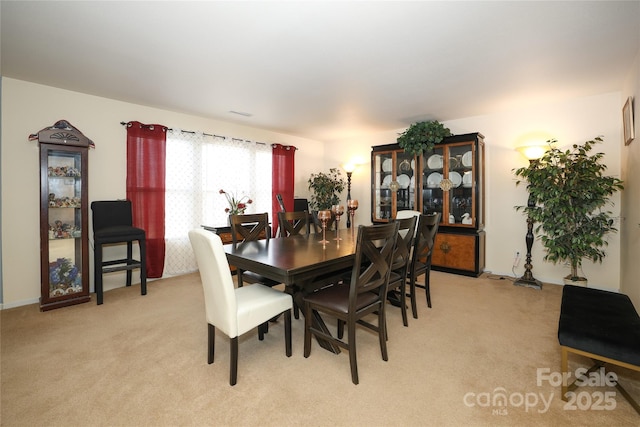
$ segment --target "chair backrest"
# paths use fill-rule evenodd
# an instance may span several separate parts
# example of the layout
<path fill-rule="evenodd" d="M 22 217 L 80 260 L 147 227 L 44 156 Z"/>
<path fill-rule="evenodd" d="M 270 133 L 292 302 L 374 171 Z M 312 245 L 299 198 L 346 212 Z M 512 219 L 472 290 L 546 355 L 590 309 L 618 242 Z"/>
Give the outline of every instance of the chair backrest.
<path fill-rule="evenodd" d="M 421 215 L 418 222 L 415 240 L 411 257 L 411 269 L 414 270 L 416 262 L 421 262 L 428 265 L 430 264 L 436 237 L 441 217 L 441 213 L 440 212 L 427 215 Z"/>
<path fill-rule="evenodd" d="M 412 217 L 418 217 L 422 214 L 418 211 L 412 210 L 398 210 L 396 214 L 396 219 L 404 219 Z"/>
<path fill-rule="evenodd" d="M 285 237 L 302 234 L 310 234 L 310 229 L 309 216 L 307 211 L 300 212 L 278 212 L 279 234 L 280 237 Z"/>
<path fill-rule="evenodd" d="M 396 249 L 392 265 L 392 270 L 396 270 L 403 269 L 405 271 L 409 264 L 417 220 L 417 216 L 409 216 L 411 217 L 395 220 L 398 224 L 398 235 L 396 245 Z"/>
<path fill-rule="evenodd" d="M 91 203 L 91 207 L 93 216 L 92 222 L 94 231 L 111 227 L 124 226 L 132 226 L 133 222 L 132 217 L 132 205 L 130 200 L 114 200 L 112 201 L 95 201 Z"/>
<path fill-rule="evenodd" d="M 417 221 L 421 214 L 421 212 L 413 210 L 398 210 L 396 214 L 396 220 L 409 218 L 412 217 L 416 217 L 416 221 Z M 417 231 L 417 228 L 414 230 Z M 415 237 L 415 233 L 414 231 L 414 235 Z"/>
<path fill-rule="evenodd" d="M 281 213 L 286 211 L 286 208 L 281 194 L 277 192 L 276 197 L 277 201 L 279 205 Z"/>
<path fill-rule="evenodd" d="M 308 199 L 304 198 L 294 198 L 294 211 L 309 211 Z"/>
<path fill-rule="evenodd" d="M 238 336 L 237 311 L 237 301 L 232 278 L 220 237 L 216 234 L 202 229 L 195 229 L 188 232 L 189 237 L 196 259 L 203 287 L 207 322 L 219 329 L 231 338 Z"/>
<path fill-rule="evenodd" d="M 318 218 L 318 211 L 313 211 L 312 214 L 312 220 L 314 231 L 317 234 L 322 234 L 322 223 Z M 330 218 L 327 223 L 326 227 L 326 231 L 334 230 L 333 229 L 335 221 L 335 217 L 333 213 L 332 213 Z"/>
<path fill-rule="evenodd" d="M 268 219 L 268 213 L 263 213 L 253 214 L 231 215 L 230 220 L 232 239 L 232 243 L 237 245 L 246 242 L 262 239 L 269 239 L 271 232 L 271 228 Z"/>
<path fill-rule="evenodd" d="M 355 312 L 357 296 L 366 292 L 373 292 L 378 294 L 379 298 L 384 298 L 389 279 L 398 233 L 398 222 L 391 222 L 381 225 L 359 226 L 356 247 L 354 265 L 351 276 L 349 299 L 349 312 Z"/>

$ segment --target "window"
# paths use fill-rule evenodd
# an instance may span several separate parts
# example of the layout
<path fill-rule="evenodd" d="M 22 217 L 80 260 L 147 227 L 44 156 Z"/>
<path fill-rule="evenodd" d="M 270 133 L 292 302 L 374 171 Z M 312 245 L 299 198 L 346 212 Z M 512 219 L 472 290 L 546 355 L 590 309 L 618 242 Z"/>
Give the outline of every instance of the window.
<path fill-rule="evenodd" d="M 201 133 L 183 132 L 179 130 L 168 130 L 166 144 L 166 188 L 165 203 L 166 207 L 165 230 L 166 248 L 165 275 L 174 275 L 194 271 L 197 267 L 188 238 L 188 231 L 201 225 L 220 226 L 228 226 L 228 217 L 224 210 L 228 205 L 225 195 L 218 194 L 221 188 L 240 197 L 246 195 L 254 201 L 248 207 L 246 213 L 263 212 L 271 212 L 272 149 L 269 145 L 236 139 L 207 136 Z"/>

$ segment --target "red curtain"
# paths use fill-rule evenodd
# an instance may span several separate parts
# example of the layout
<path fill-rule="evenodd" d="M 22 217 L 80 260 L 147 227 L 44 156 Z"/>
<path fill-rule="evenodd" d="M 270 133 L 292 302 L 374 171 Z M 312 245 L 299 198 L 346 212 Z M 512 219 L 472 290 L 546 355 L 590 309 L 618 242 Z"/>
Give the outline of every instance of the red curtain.
<path fill-rule="evenodd" d="M 133 225 L 146 231 L 146 261 L 148 278 L 161 278 L 163 273 L 165 254 L 165 238 L 164 234 L 165 218 L 165 171 L 166 149 L 166 128 L 161 125 L 148 125 L 135 121 L 127 123 L 127 172 L 126 189 L 127 199 L 131 200 L 133 211 Z"/>
<path fill-rule="evenodd" d="M 292 146 L 285 146 L 278 144 L 272 144 L 272 232 L 275 237 L 278 227 L 278 223 L 277 212 L 279 212 L 280 208 L 276 198 L 276 194 L 281 194 L 287 211 L 292 211 L 294 204 L 295 161 L 295 155 L 296 147 Z"/>

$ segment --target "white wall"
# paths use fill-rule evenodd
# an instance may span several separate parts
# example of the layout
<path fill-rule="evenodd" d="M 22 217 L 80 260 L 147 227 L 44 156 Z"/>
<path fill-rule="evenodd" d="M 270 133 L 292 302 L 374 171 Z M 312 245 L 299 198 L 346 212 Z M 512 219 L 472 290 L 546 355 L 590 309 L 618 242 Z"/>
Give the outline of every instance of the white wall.
<path fill-rule="evenodd" d="M 514 206 L 527 204 L 526 186 L 516 187 L 512 170 L 525 165 L 527 161 L 514 149 L 533 135 L 544 135 L 543 139 L 555 138 L 563 145 L 583 142 L 599 135 L 604 135 L 604 143 L 597 146 L 598 151 L 606 153 L 604 160 L 608 167 L 607 174 L 620 176 L 620 151 L 622 147 L 620 93 L 610 93 L 602 95 L 579 99 L 517 111 L 511 111 L 444 122 L 455 134 L 479 132 L 485 136 L 486 152 L 486 231 L 487 235 L 486 270 L 499 275 L 512 275 L 513 254 L 516 250 L 525 253 L 526 220 L 523 214 L 515 211 Z M 396 142 L 397 134 L 405 129 L 399 129 L 393 132 L 378 133 L 364 137 L 327 143 L 325 164 L 338 164 L 351 156 L 361 156 L 368 162 L 354 174 L 353 195 L 362 201 L 360 218 L 363 222 L 371 220 L 370 203 L 370 158 L 371 146 Z M 620 286 L 620 232 L 609 237 L 608 254 L 602 265 L 585 262 L 583 271 L 591 286 L 618 290 Z M 545 283 L 561 283 L 563 277 L 569 273 L 568 268 L 542 262 L 543 250 L 540 242 L 536 240 L 532 252 L 534 276 Z M 516 271 L 518 276 L 522 275 L 524 261 Z M 615 206 L 611 210 L 618 216 L 619 207 Z"/>
<path fill-rule="evenodd" d="M 361 201 L 355 224 L 370 223 L 370 146 L 395 142 L 398 133 L 405 129 L 325 143 L 261 130 L 244 126 L 111 100 L 7 78 L 2 79 L 2 239 L 4 308 L 36 302 L 40 294 L 39 259 L 39 176 L 37 143 L 28 141 L 27 136 L 61 119 L 67 119 L 97 144 L 89 156 L 89 200 L 120 198 L 125 197 L 126 130 L 118 123 L 132 120 L 255 140 L 296 146 L 296 196 L 308 197 L 307 180 L 312 172 L 325 171 L 358 157 L 365 163 L 353 173 L 352 197 Z M 602 134 L 606 142 L 597 148 L 604 152 L 609 174 L 620 175 L 622 142 L 621 115 L 623 96 L 617 92 L 519 111 L 512 111 L 456 120 L 444 123 L 455 133 L 482 132 L 486 138 L 487 270 L 499 275 L 510 275 L 513 251 L 525 252 L 526 219 L 513 209 L 514 205 L 527 203 L 525 187 L 515 187 L 512 169 L 525 165 L 526 161 L 514 150 L 533 132 L 556 138 L 563 144 L 578 143 Z M 609 254 L 602 265 L 586 263 L 583 270 L 593 287 L 620 289 L 621 237 L 619 233 L 610 238 Z M 634 210 L 626 213 L 634 237 L 625 245 L 627 281 L 640 294 L 633 278 L 638 277 L 638 211 Z M 559 283 L 568 270 L 542 261 L 543 252 L 540 242 L 535 242 L 533 252 L 534 276 L 544 282 Z M 640 160 L 638 140 L 624 150 L 629 167 L 637 167 Z M 638 95 L 638 67 L 637 62 L 629 80 L 629 90 Z M 107 278 L 105 289 L 123 285 L 123 279 L 114 274 Z M 628 180 L 624 194 L 631 194 L 636 187 Z M 638 206 L 637 196 L 633 196 L 633 207 Z M 523 273 L 522 262 L 517 274 Z"/>
<path fill-rule="evenodd" d="M 623 87 L 622 98 L 618 107 L 620 112 L 628 96 L 634 97 L 635 117 L 635 139 L 630 145 L 622 147 L 622 178 L 625 182 L 625 190 L 622 196 L 623 209 L 622 214 L 623 220 L 621 228 L 622 241 L 621 248 L 621 291 L 630 296 L 636 307 L 640 307 L 640 264 L 639 260 L 640 248 L 640 177 L 638 173 L 640 169 L 640 113 L 638 108 L 640 97 L 640 51 L 639 51 Z"/>
<path fill-rule="evenodd" d="M 29 134 L 34 133 L 64 118 L 95 142 L 96 148 L 89 153 L 89 201 L 126 197 L 126 128 L 120 125 L 121 121 L 137 120 L 144 123 L 155 123 L 187 130 L 194 130 L 269 143 L 278 143 L 296 146 L 296 195 L 308 196 L 306 181 L 309 174 L 317 169 L 318 160 L 324 158 L 324 145 L 319 142 L 244 126 L 151 108 L 30 83 L 14 79 L 2 78 L 2 153 L 2 265 L 3 304 L 4 308 L 36 302 L 40 296 L 39 235 L 39 159 L 37 142 L 28 141 Z M 124 273 L 105 275 L 105 289 L 122 286 L 124 282 Z M 91 272 L 93 268 L 93 250 L 90 251 Z M 93 274 L 91 273 L 91 289 L 93 290 Z M 238 172 L 242 172 L 242 165 L 238 165 Z"/>

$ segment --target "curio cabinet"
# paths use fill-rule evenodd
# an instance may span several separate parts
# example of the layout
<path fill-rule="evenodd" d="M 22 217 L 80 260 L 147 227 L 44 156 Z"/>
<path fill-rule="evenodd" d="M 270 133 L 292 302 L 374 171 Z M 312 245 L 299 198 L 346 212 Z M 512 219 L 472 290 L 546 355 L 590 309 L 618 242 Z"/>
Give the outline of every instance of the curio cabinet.
<path fill-rule="evenodd" d="M 79 131 L 65 121 L 59 121 L 51 127 L 43 129 L 30 139 L 38 139 L 40 158 L 40 230 L 41 288 L 40 309 L 44 311 L 89 301 L 88 216 L 88 148 L 94 144 Z"/>

